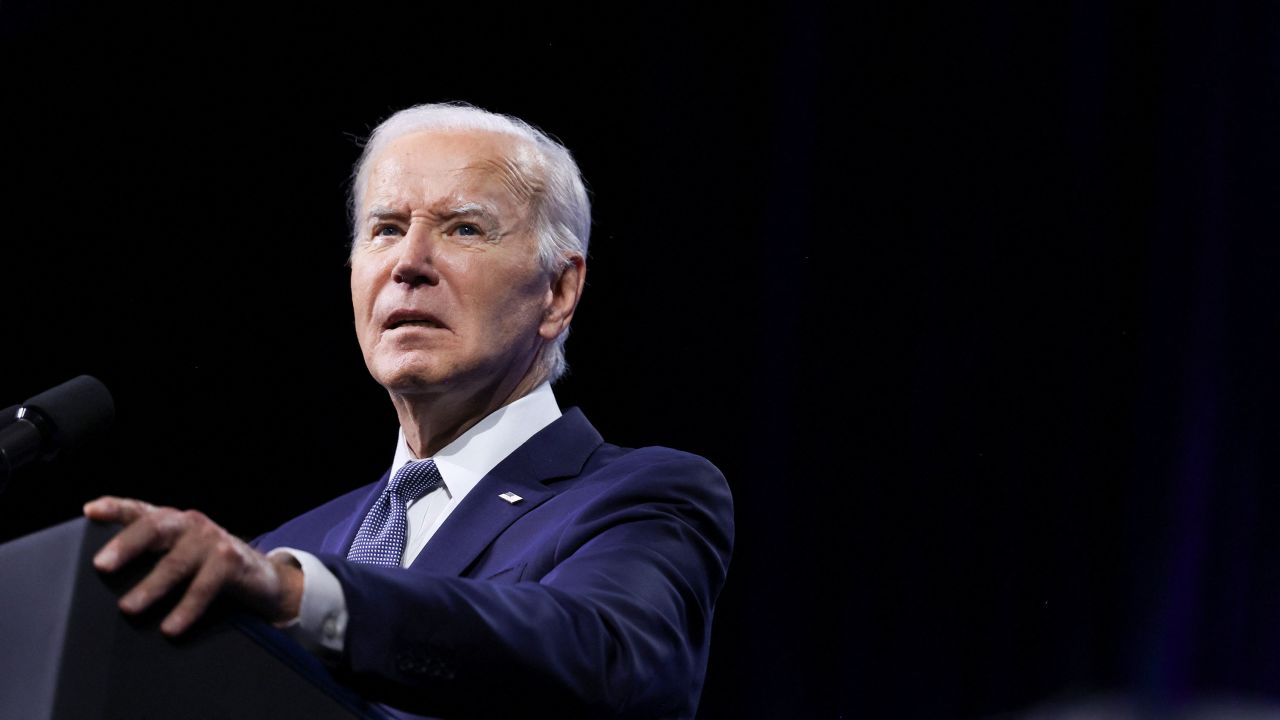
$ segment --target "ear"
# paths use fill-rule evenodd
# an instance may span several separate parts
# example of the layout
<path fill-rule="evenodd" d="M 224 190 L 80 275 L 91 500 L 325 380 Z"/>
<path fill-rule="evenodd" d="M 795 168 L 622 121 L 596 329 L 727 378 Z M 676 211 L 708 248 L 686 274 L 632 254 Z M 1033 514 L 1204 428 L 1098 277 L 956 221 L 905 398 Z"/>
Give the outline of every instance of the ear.
<path fill-rule="evenodd" d="M 551 276 L 547 294 L 548 301 L 538 333 L 548 342 L 555 340 L 569 327 L 577 304 L 584 287 L 586 271 L 585 259 L 578 254 L 569 258 L 556 274 Z"/>

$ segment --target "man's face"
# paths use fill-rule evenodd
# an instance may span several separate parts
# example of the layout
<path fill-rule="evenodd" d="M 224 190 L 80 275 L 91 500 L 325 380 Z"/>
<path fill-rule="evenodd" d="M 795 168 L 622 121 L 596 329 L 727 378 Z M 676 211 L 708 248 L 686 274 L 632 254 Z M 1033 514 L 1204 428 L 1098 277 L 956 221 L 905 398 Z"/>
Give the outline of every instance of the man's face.
<path fill-rule="evenodd" d="M 544 339 L 539 333 L 552 296 L 549 276 L 539 268 L 532 216 L 533 189 L 513 169 L 512 159 L 525 148 L 514 138 L 490 132 L 420 132 L 396 139 L 371 160 L 352 257 L 351 287 L 357 335 L 372 377 L 391 391 L 402 394 L 460 392 L 464 394 L 508 392 L 526 376 Z"/>

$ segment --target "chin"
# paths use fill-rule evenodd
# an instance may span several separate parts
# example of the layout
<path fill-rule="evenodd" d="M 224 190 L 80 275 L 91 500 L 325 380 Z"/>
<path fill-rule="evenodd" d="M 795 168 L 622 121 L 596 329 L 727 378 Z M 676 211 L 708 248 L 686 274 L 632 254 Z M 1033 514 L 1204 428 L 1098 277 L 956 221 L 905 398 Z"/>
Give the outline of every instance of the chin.
<path fill-rule="evenodd" d="M 449 374 L 435 362 L 421 358 L 401 359 L 394 361 L 388 359 L 382 360 L 376 358 L 369 365 L 370 371 L 375 380 L 390 392 L 401 394 L 412 394 L 431 390 L 449 384 Z"/>

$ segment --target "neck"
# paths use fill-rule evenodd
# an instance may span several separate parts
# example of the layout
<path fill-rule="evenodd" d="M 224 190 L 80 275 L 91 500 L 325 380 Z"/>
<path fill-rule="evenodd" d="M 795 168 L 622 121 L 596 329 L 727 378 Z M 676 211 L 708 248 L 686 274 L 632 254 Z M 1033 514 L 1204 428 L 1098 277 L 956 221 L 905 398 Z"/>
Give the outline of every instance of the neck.
<path fill-rule="evenodd" d="M 460 397 L 457 392 L 423 393 L 404 394 L 389 392 L 410 450 L 419 458 L 431 457 L 490 414 L 530 393 L 545 380 L 542 373 L 531 372 L 513 386 L 489 388 Z"/>

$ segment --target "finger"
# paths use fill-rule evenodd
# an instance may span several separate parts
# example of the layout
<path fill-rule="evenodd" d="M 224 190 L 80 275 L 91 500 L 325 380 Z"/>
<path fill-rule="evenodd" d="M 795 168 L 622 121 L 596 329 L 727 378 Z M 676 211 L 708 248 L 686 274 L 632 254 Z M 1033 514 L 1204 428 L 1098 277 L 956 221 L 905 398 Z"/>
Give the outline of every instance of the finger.
<path fill-rule="evenodd" d="M 198 571 L 204 561 L 203 550 L 197 543 L 180 543 L 159 559 L 149 573 L 120 599 L 119 606 L 125 613 L 136 614 L 142 612 Z"/>
<path fill-rule="evenodd" d="M 83 507 L 84 515 L 90 519 L 102 522 L 119 522 L 125 524 L 129 524 L 155 508 L 150 504 L 139 500 L 107 496 L 103 496 L 87 503 Z"/>
<path fill-rule="evenodd" d="M 216 597 L 223 591 L 233 570 L 233 564 L 228 562 L 224 548 L 215 547 L 206 557 L 181 599 L 160 625 L 161 631 L 170 636 L 176 636 L 187 630 L 192 624 L 202 616 Z"/>
<path fill-rule="evenodd" d="M 102 572 L 114 572 L 144 552 L 165 550 L 172 546 L 188 521 L 186 514 L 169 508 L 157 509 L 139 501 L 122 501 L 150 508 L 143 514 L 138 516 L 98 551 L 93 560 L 94 566 Z"/>

